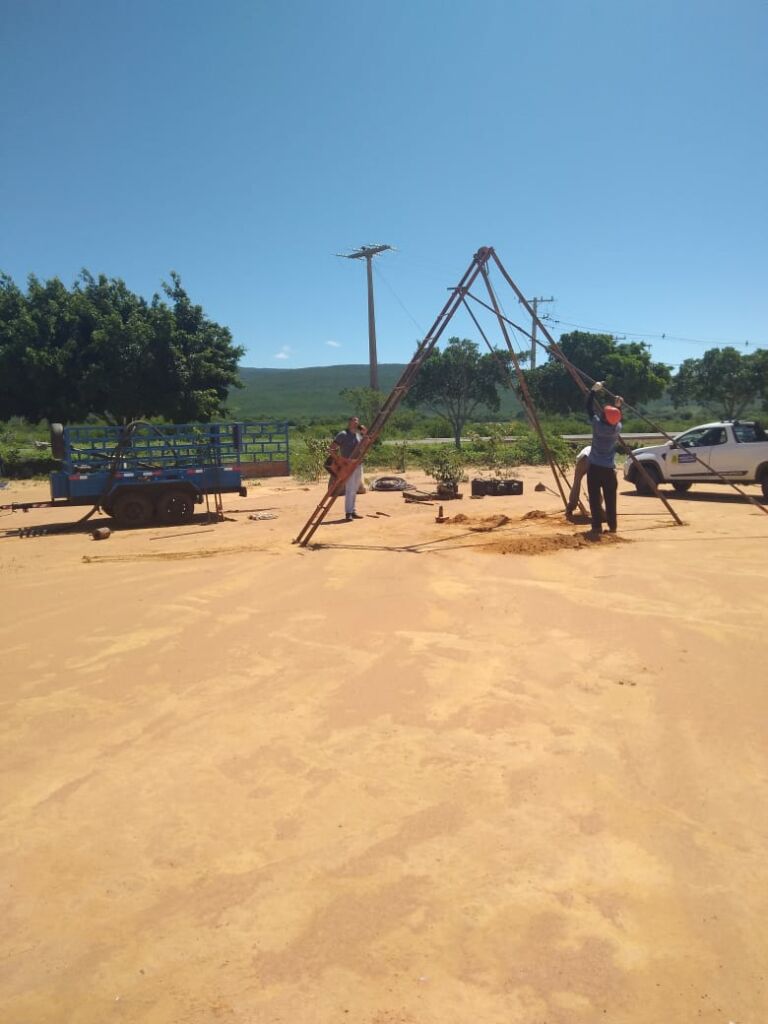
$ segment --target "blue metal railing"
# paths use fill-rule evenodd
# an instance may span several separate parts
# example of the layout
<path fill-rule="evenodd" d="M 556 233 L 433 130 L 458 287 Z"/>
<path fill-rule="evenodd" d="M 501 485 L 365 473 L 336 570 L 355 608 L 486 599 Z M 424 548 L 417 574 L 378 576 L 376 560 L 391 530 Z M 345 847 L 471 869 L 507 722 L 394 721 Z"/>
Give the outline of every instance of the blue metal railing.
<path fill-rule="evenodd" d="M 209 423 L 203 424 L 138 424 L 129 429 L 122 426 L 98 425 L 66 427 L 63 434 L 64 449 L 63 470 L 74 473 L 104 470 L 118 454 L 121 469 L 156 469 L 211 466 L 234 467 L 242 464 L 285 463 L 289 462 L 288 427 L 286 422 L 259 422 Z"/>

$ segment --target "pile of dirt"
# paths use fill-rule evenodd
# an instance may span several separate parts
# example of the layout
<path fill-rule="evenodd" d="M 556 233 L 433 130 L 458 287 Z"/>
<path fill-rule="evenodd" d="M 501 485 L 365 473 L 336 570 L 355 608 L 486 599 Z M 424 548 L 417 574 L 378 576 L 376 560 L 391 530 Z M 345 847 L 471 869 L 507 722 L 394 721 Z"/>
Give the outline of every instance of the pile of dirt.
<path fill-rule="evenodd" d="M 607 544 L 627 543 L 626 539 L 614 534 L 603 534 L 598 541 L 588 538 L 585 533 L 517 536 L 501 538 L 483 546 L 480 550 L 488 553 L 534 555 L 547 554 L 566 549 L 593 548 Z"/>

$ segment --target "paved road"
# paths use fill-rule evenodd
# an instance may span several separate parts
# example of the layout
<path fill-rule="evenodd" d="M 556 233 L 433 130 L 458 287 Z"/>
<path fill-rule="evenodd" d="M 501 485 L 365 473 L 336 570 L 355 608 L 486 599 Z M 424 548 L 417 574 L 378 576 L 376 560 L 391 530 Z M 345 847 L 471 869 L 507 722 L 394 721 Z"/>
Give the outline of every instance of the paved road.
<path fill-rule="evenodd" d="M 392 445 L 402 443 L 404 439 L 407 444 L 418 444 L 425 445 L 448 444 L 453 443 L 453 437 L 435 438 L 391 439 L 384 440 L 384 444 Z M 630 442 L 635 441 L 662 442 L 666 437 L 661 433 L 622 433 L 622 438 Z M 560 436 L 566 441 L 580 444 L 587 443 L 591 440 L 591 433 L 584 434 L 564 434 Z M 514 434 L 500 439 L 506 442 L 512 442 L 519 439 Z M 462 443 L 472 440 L 467 437 L 462 437 Z M 481 440 L 489 440 L 490 438 L 481 436 Z"/>

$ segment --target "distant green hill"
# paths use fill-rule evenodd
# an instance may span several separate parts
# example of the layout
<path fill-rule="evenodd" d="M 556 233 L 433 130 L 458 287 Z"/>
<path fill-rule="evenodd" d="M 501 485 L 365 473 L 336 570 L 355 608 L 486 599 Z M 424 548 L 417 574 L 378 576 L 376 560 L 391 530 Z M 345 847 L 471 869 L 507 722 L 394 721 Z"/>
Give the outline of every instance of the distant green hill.
<path fill-rule="evenodd" d="M 368 387 L 369 373 L 367 364 L 347 364 L 343 365 L 294 369 L 240 368 L 244 388 L 230 391 L 227 405 L 234 419 L 280 419 L 295 423 L 344 419 L 352 411 L 339 393 L 346 388 Z M 666 393 L 662 398 L 647 403 L 645 407 L 650 418 L 657 421 L 704 422 L 712 418 L 713 412 L 692 407 L 675 409 Z M 476 419 L 511 420 L 520 412 L 520 404 L 509 390 L 501 392 L 501 408 L 498 414 L 480 414 Z M 402 374 L 406 364 L 388 363 L 379 365 L 380 390 L 387 395 Z"/>
<path fill-rule="evenodd" d="M 349 413 L 348 405 L 339 393 L 345 389 L 369 386 L 369 367 L 364 364 L 343 365 L 294 369 L 250 368 L 241 367 L 240 372 L 244 387 L 240 390 L 231 390 L 227 404 L 233 417 L 245 419 L 276 418 L 291 421 L 324 420 L 343 417 Z M 387 395 L 403 372 L 406 364 L 379 364 L 379 389 Z M 511 418 L 519 409 L 519 403 L 509 391 L 502 395 L 501 418 Z"/>

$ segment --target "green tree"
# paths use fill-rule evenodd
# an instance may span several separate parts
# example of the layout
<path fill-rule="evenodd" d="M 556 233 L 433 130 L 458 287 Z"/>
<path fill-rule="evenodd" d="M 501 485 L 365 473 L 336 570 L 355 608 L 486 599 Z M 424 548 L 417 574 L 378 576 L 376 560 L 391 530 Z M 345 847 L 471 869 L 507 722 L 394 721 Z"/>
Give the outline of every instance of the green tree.
<path fill-rule="evenodd" d="M 43 282 L 33 275 L 29 275 L 26 296 L 5 276 L 2 280 L 2 299 L 0 303 L 0 381 L 0 418 L 16 415 L 34 421 L 47 417 L 65 419 L 79 416 L 78 377 L 72 366 L 78 358 L 78 330 L 70 292 L 57 277 Z"/>
<path fill-rule="evenodd" d="M 168 419 L 205 420 L 222 413 L 229 388 L 241 386 L 236 363 L 245 350 L 233 344 L 230 330 L 210 320 L 199 305 L 192 304 L 177 274 L 163 288 L 170 305 L 156 294 L 150 304 L 129 290 L 121 279 L 95 278 L 85 269 L 69 291 L 57 277 L 45 282 L 29 276 L 26 296 L 8 276 L 0 276 L 0 420 L 15 415 L 34 421 L 43 419 L 73 422 L 94 414 L 116 422 L 159 415 Z"/>
<path fill-rule="evenodd" d="M 761 399 L 764 408 L 768 408 L 768 352 L 761 350 L 745 356 L 732 347 L 710 349 L 699 359 L 688 359 L 683 362 L 673 380 L 670 392 L 675 407 L 690 402 L 695 402 L 712 409 L 723 418 L 736 419 Z"/>
<path fill-rule="evenodd" d="M 150 307 L 144 299 L 130 291 L 123 281 L 100 275 L 97 279 L 84 269 L 74 286 L 71 295 L 72 317 L 77 344 L 66 368 L 71 393 L 76 397 L 79 419 L 94 413 L 114 423 L 163 414 L 162 385 L 153 351 L 153 327 Z"/>
<path fill-rule="evenodd" d="M 383 393 L 369 387 L 344 388 L 339 394 L 349 405 L 350 415 L 358 415 L 363 425 L 369 427 L 383 405 L 385 398 Z"/>
<path fill-rule="evenodd" d="M 230 387 L 242 387 L 236 365 L 246 350 L 233 344 L 230 330 L 209 319 L 201 306 L 192 303 L 177 273 L 171 272 L 171 284 L 163 282 L 163 291 L 171 302 L 170 307 L 155 294 L 152 304 L 152 321 L 154 329 L 152 344 L 155 364 L 160 374 L 162 416 L 177 421 L 210 420 L 213 416 L 225 414 L 225 403 Z"/>
<path fill-rule="evenodd" d="M 406 400 L 411 406 L 425 407 L 442 416 L 450 423 L 456 448 L 460 448 L 462 430 L 477 409 L 483 405 L 493 412 L 498 411 L 500 403 L 498 388 L 507 384 L 508 376 L 509 356 L 501 353 L 480 355 L 477 344 L 468 339 L 452 337 L 443 351 L 433 351 L 421 367 Z"/>
<path fill-rule="evenodd" d="M 27 399 L 32 405 L 32 399 L 29 393 L 30 382 L 25 372 L 24 357 L 35 336 L 35 326 L 29 314 L 26 299 L 23 293 L 8 275 L 0 273 L 0 420 L 5 420 L 14 415 L 26 415 L 21 410 Z"/>
<path fill-rule="evenodd" d="M 575 367 L 594 379 L 605 380 L 609 390 L 626 398 L 636 404 L 661 396 L 670 378 L 670 371 L 664 364 L 652 362 L 649 348 L 644 342 L 617 343 L 612 335 L 576 331 L 560 336 L 559 346 L 565 356 Z M 543 410 L 552 413 L 569 413 L 583 410 L 584 397 L 564 365 L 551 355 L 545 364 L 527 372 L 526 377 L 534 402 Z"/>

